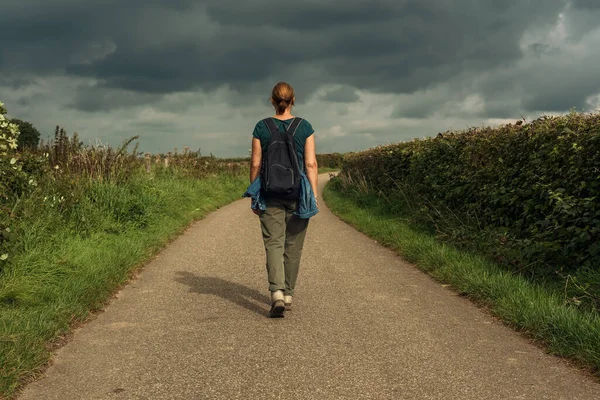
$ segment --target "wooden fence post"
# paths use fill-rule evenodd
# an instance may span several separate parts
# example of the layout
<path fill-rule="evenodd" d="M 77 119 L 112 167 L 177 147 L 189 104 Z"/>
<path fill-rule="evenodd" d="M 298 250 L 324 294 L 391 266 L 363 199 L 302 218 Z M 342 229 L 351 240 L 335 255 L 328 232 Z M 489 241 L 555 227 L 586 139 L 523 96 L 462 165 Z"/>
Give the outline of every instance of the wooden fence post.
<path fill-rule="evenodd" d="M 145 153 L 145 164 L 146 172 L 149 174 L 151 171 L 151 154 L 149 153 Z"/>

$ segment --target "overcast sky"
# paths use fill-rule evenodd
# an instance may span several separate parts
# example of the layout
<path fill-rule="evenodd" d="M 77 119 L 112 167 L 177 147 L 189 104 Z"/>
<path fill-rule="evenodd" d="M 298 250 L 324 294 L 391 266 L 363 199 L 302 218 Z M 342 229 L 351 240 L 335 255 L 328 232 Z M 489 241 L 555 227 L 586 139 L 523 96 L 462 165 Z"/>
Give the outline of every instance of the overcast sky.
<path fill-rule="evenodd" d="M 296 89 L 297 105 L 293 114 L 307 118 L 316 130 L 317 152 L 345 152 L 436 134 L 441 131 L 534 118 L 540 115 L 568 112 L 572 108 L 587 111 L 600 109 L 600 1 L 596 0 L 313 0 L 291 1 L 239 0 L 0 0 L 0 96 L 11 116 L 31 121 L 47 139 L 58 124 L 70 133 L 77 131 L 86 143 L 99 139 L 114 146 L 139 133 L 141 150 L 161 153 L 186 146 L 219 156 L 247 156 L 251 133 L 257 121 L 273 113 L 267 100 L 274 84 L 283 79 Z"/>

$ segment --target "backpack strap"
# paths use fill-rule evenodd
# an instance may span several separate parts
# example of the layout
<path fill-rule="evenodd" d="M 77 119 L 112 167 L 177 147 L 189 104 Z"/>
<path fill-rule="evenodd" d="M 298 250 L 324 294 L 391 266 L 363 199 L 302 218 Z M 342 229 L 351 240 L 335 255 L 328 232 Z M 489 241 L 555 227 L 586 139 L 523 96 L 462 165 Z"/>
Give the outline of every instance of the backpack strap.
<path fill-rule="evenodd" d="M 299 117 L 296 117 L 292 122 L 290 125 L 289 129 L 288 127 L 288 131 L 293 137 L 296 131 L 303 119 Z"/>
<path fill-rule="evenodd" d="M 294 119 L 287 130 L 293 137 L 296 131 L 303 119 L 299 117 L 295 117 Z M 279 130 L 272 118 L 267 118 L 263 120 L 268 129 L 272 136 L 275 132 L 279 132 Z"/>
<path fill-rule="evenodd" d="M 279 130 L 274 122 L 272 118 L 267 118 L 263 120 L 269 131 L 272 136 L 275 132 L 279 132 Z"/>

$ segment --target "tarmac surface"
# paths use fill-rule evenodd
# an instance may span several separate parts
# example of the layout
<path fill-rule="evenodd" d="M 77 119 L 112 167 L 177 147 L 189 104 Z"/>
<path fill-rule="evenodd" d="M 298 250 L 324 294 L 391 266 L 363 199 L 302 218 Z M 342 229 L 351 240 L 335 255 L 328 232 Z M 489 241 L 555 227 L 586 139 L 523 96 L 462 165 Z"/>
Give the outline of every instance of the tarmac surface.
<path fill-rule="evenodd" d="M 249 199 L 243 199 L 220 209 L 193 225 L 146 266 L 136 280 L 126 286 L 99 317 L 75 331 L 73 340 L 58 350 L 44 377 L 26 387 L 18 399 L 340 399 L 591 399 L 600 400 L 600 383 L 549 354 L 494 320 L 491 316 L 422 273 L 389 250 L 337 219 L 322 203 L 320 213 L 310 221 L 292 310 L 281 319 L 268 319 L 269 301 L 264 252 L 258 218 L 249 210 Z M 328 175 L 320 176 L 322 186 Z"/>

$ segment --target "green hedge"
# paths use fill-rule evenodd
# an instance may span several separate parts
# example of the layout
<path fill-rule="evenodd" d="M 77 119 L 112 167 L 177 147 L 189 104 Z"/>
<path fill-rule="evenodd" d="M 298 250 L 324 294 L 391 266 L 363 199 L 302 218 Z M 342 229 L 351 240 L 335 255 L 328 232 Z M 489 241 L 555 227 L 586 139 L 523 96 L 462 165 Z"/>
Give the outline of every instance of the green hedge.
<path fill-rule="evenodd" d="M 343 163 L 344 155 L 339 153 L 332 153 L 330 154 L 317 154 L 317 162 L 320 168 L 341 168 Z"/>
<path fill-rule="evenodd" d="M 583 269 L 597 272 L 600 268 L 600 114 L 571 113 L 565 116 L 540 118 L 530 123 L 507 125 L 495 128 L 472 128 L 466 131 L 441 133 L 436 137 L 380 147 L 346 156 L 342 173 L 356 182 L 361 181 L 387 195 L 397 195 L 415 204 L 435 224 L 452 219 L 494 238 L 499 248 L 512 248 L 520 268 L 533 272 L 554 273 L 560 271 L 566 274 Z"/>

